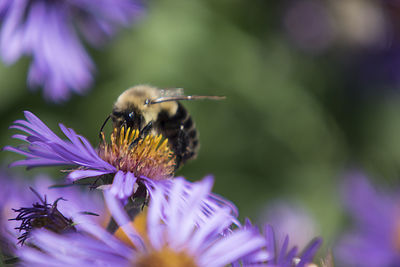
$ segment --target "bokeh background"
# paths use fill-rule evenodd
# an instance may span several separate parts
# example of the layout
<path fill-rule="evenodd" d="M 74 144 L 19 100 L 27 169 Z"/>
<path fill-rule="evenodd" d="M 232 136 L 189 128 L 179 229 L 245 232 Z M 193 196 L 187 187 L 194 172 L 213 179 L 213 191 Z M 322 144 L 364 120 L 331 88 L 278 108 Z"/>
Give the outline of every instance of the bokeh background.
<path fill-rule="evenodd" d="M 215 176 L 215 192 L 231 200 L 238 206 L 241 218 L 249 217 L 258 222 L 268 220 L 269 214 L 278 206 L 287 204 L 303 210 L 310 218 L 297 225 L 300 231 L 312 226 L 311 235 L 318 234 L 324 238 L 326 248 L 335 243 L 335 235 L 347 225 L 340 197 L 340 184 L 351 170 L 362 170 L 379 183 L 394 185 L 398 181 L 400 161 L 400 28 L 400 2 L 393 0 L 297 0 L 289 1 L 203 0 L 182 1 L 153 0 L 147 2 L 147 14 L 131 28 L 124 30 L 102 50 L 89 50 L 97 65 L 95 85 L 87 95 L 74 97 L 62 105 L 46 103 L 40 91 L 27 91 L 26 78 L 29 58 L 9 67 L 0 64 L 0 145 L 17 144 L 9 137 L 16 132 L 7 128 L 15 120 L 23 117 L 23 110 L 31 110 L 59 134 L 58 123 L 62 122 L 88 138 L 94 146 L 98 141 L 98 131 L 119 94 L 131 86 L 143 83 L 165 88 L 182 87 L 188 95 L 227 95 L 226 101 L 196 101 L 184 103 L 194 119 L 200 134 L 201 149 L 197 159 L 186 164 L 178 173 L 194 181 L 210 173 Z M 37 169 L 26 171 L 22 168 L 14 168 L 14 172 L 30 177 L 37 173 L 47 172 L 60 181 L 64 176 L 56 169 Z M 1 161 L 3 166 L 22 157 L 3 151 Z"/>

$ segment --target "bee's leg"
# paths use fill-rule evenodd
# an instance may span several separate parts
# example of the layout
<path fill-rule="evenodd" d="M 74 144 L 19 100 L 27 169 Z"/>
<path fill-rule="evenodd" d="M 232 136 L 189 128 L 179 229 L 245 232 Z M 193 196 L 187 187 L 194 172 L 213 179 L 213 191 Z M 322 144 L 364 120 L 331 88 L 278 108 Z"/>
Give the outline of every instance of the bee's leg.
<path fill-rule="evenodd" d="M 93 190 L 97 188 L 98 186 L 97 187 L 97 183 L 100 179 L 100 176 L 98 176 L 95 180 L 90 186 L 90 188 L 89 186 L 90 190 Z"/>
<path fill-rule="evenodd" d="M 151 129 L 152 129 L 153 125 L 152 121 L 151 121 L 140 130 L 139 135 L 136 139 L 133 140 L 129 147 L 129 149 L 131 149 L 143 138 L 150 133 Z"/>
<path fill-rule="evenodd" d="M 99 138 L 101 143 L 103 140 L 103 135 L 102 137 L 103 130 L 106 124 L 111 117 L 111 113 L 105 120 L 102 125 L 99 132 Z"/>
<path fill-rule="evenodd" d="M 130 145 L 129 144 L 129 149 L 131 149 L 141 140 L 141 136 L 138 137 L 132 141 Z"/>
<path fill-rule="evenodd" d="M 140 132 L 140 136 L 143 137 L 144 137 L 149 134 L 153 126 L 153 122 L 151 120 L 147 125 L 143 127 L 143 128 Z"/>

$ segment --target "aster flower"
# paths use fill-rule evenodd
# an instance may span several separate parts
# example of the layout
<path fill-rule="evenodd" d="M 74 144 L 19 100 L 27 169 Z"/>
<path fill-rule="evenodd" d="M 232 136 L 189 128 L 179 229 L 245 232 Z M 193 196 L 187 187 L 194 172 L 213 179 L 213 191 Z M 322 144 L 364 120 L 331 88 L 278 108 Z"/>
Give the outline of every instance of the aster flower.
<path fill-rule="evenodd" d="M 140 173 L 135 173 L 131 171 L 136 164 L 126 160 L 127 148 L 127 144 L 128 140 L 121 135 L 122 140 L 113 137 L 112 145 L 103 145 L 101 151 L 97 151 L 91 145 L 87 139 L 77 134 L 71 129 L 60 124 L 60 128 L 69 140 L 63 140 L 47 127 L 41 120 L 31 113 L 26 110 L 25 114 L 26 120 L 16 120 L 11 128 L 15 128 L 24 132 L 29 135 L 16 134 L 12 137 L 18 139 L 28 142 L 29 146 L 24 148 L 4 147 L 5 150 L 12 151 L 26 156 L 26 159 L 12 163 L 11 166 L 19 166 L 23 165 L 29 167 L 60 165 L 74 165 L 78 167 L 68 174 L 67 178 L 72 181 L 76 181 L 83 178 L 103 176 L 109 174 L 113 174 L 113 183 L 110 190 L 121 199 L 125 199 L 132 195 L 136 182 L 138 178 L 148 188 L 153 184 L 152 180 L 144 176 L 139 177 Z M 144 154 L 148 140 L 144 140 L 141 144 L 140 156 Z M 153 145 L 153 150 L 158 147 L 159 143 Z M 150 169 L 146 166 L 141 166 L 141 169 Z M 157 137 L 152 138 L 153 143 Z M 168 176 L 164 177 L 164 179 L 171 178 Z M 158 157 L 157 151 L 153 151 Z M 155 177 L 160 178 L 157 173 Z"/>
<path fill-rule="evenodd" d="M 204 212 L 204 208 L 209 204 L 208 198 L 213 180 L 208 178 L 194 184 L 188 192 L 186 188 L 184 179 L 177 178 L 166 186 L 160 186 L 154 189 L 147 211 L 137 216 L 132 223 L 118 200 L 108 191 L 104 191 L 108 207 L 120 227 L 116 234 L 112 235 L 100 227 L 93 225 L 81 224 L 85 232 L 58 235 L 45 230 L 38 230 L 33 234 L 34 243 L 36 248 L 24 247 L 19 254 L 23 264 L 31 266 L 39 266 L 43 264 L 58 266 L 161 266 L 193 266 L 202 267 L 225 266 L 236 260 L 265 246 L 265 239 L 250 229 L 239 228 L 232 231 L 230 227 L 236 221 L 227 207 L 220 207 L 210 212 Z"/>
<path fill-rule="evenodd" d="M 400 231 L 399 194 L 388 191 L 379 191 L 373 187 L 363 174 L 359 173 L 352 173 L 345 184 L 344 189 L 345 203 L 354 222 L 354 227 L 340 239 L 336 247 L 335 256 L 343 265 L 350 266 L 363 266 L 367 267 L 384 266 L 400 266 L 400 242 L 399 235 Z"/>
<path fill-rule="evenodd" d="M 1 250 L 10 256 L 18 249 L 17 243 L 23 243 L 29 236 L 32 229 L 40 227 L 50 228 L 56 226 L 58 230 L 63 230 L 65 227 L 58 228 L 63 223 L 72 227 L 68 222 L 72 221 L 78 224 L 83 221 L 89 222 L 94 221 L 100 224 L 106 224 L 109 218 L 104 211 L 105 208 L 101 196 L 95 192 L 89 192 L 80 190 L 77 186 L 58 188 L 49 188 L 54 184 L 47 176 L 37 176 L 30 185 L 36 191 L 41 193 L 33 193 L 30 189 L 27 181 L 11 175 L 1 172 L 0 175 L 0 182 L 2 185 L 0 188 L 0 230 Z M 62 197 L 63 201 L 56 201 Z M 40 220 L 45 223 L 40 225 Z M 79 228 L 79 224 L 73 227 Z M 35 223 L 34 220 L 40 218 Z"/>
<path fill-rule="evenodd" d="M 253 253 L 248 255 L 239 261 L 235 263 L 235 266 L 239 266 L 239 262 L 242 262 L 244 266 L 257 266 L 280 267 L 309 267 L 313 266 L 313 258 L 318 250 L 322 243 L 322 239 L 317 238 L 310 242 L 308 246 L 303 251 L 300 255 L 298 252 L 298 248 L 296 246 L 289 249 L 289 236 L 284 236 L 283 242 L 277 242 L 275 232 L 271 225 L 266 224 L 264 227 L 264 237 L 266 241 L 266 246 L 259 250 Z M 255 226 L 247 219 L 243 229 L 250 229 L 254 232 L 259 232 L 259 228 Z"/>
<path fill-rule="evenodd" d="M 18 120 L 10 127 L 24 132 L 28 135 L 17 134 L 12 137 L 27 142 L 29 146 L 21 147 L 7 147 L 3 149 L 25 155 L 26 159 L 14 162 L 10 166 L 27 166 L 28 168 L 40 166 L 73 165 L 77 167 L 69 172 L 67 179 L 74 182 L 81 179 L 91 177 L 101 177 L 105 182 L 110 176 L 112 181 L 111 185 L 102 186 L 124 202 L 142 187 L 151 195 L 155 186 L 163 184 L 167 189 L 170 185 L 170 180 L 173 176 L 174 162 L 172 151 L 169 147 L 167 139 L 163 140 L 160 136 L 149 135 L 139 141 L 133 149 L 129 146 L 138 135 L 138 131 L 122 128 L 111 133 L 111 144 L 105 144 L 105 138 L 98 149 L 93 148 L 87 139 L 61 124 L 60 128 L 69 140 L 62 140 L 38 118 L 27 110 L 25 114 L 26 120 Z M 228 201 L 214 194 L 209 194 L 209 210 L 213 210 L 217 205 L 228 207 L 233 214 L 237 215 L 236 207 Z M 192 184 L 185 181 L 185 190 L 191 190 Z"/>
<path fill-rule="evenodd" d="M 40 201 L 33 204 L 32 207 L 22 207 L 18 209 L 13 209 L 18 215 L 14 218 L 9 220 L 21 221 L 21 225 L 15 229 L 24 232 L 18 237 L 19 243 L 23 245 L 26 240 L 29 236 L 30 232 L 35 228 L 44 228 L 57 233 L 63 233 L 69 231 L 76 231 L 72 218 L 67 218 L 57 209 L 57 205 L 60 200 L 66 200 L 61 197 L 57 198 L 51 205 L 47 201 L 47 197 L 42 198 L 35 190 L 31 188 L 32 192 L 37 196 Z"/>
<path fill-rule="evenodd" d="M 1 24 L 0 37 L 0 51 L 3 61 L 7 64 L 12 64 L 24 55 L 32 57 L 32 63 L 29 70 L 28 83 L 31 87 L 40 86 L 44 88 L 45 97 L 52 101 L 60 101 L 68 99 L 71 92 L 84 93 L 92 82 L 92 73 L 94 65 L 78 37 L 82 36 L 91 44 L 97 46 L 113 35 L 120 26 L 128 26 L 134 17 L 141 13 L 142 8 L 138 0 L 61 0 L 57 1 L 37 0 L 3 0 L 0 4 L 0 20 Z"/>

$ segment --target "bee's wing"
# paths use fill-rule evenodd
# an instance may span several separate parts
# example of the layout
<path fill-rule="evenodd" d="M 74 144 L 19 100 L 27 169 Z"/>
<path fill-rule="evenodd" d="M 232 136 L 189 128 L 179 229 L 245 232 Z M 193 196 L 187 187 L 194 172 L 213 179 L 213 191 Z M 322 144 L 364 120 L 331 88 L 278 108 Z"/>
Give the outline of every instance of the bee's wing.
<path fill-rule="evenodd" d="M 159 93 L 157 97 L 157 98 L 168 97 L 177 97 L 184 96 L 184 89 L 182 88 L 168 88 L 164 89 L 159 89 Z"/>
<path fill-rule="evenodd" d="M 165 102 L 169 101 L 186 100 L 210 99 L 214 100 L 218 100 L 225 99 L 225 97 L 217 96 L 185 96 L 183 88 L 169 88 L 167 89 L 161 89 L 159 90 L 159 94 L 156 98 L 152 99 L 151 100 L 149 104 L 153 104 Z"/>

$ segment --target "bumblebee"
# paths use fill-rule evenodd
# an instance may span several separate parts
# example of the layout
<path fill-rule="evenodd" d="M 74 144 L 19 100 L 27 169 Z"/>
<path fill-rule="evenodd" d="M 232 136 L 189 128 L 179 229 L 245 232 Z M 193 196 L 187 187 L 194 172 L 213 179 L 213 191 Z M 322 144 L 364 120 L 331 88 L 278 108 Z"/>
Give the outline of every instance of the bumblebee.
<path fill-rule="evenodd" d="M 146 85 L 139 85 L 128 89 L 120 95 L 114 105 L 111 113 L 102 126 L 101 131 L 109 118 L 111 118 L 115 129 L 124 126 L 139 130 L 141 139 L 148 134 L 161 134 L 168 139 L 169 144 L 176 157 L 176 169 L 188 160 L 196 157 L 199 146 L 198 133 L 194 123 L 190 115 L 185 108 L 178 100 L 214 99 L 215 100 L 224 99 L 224 97 L 214 96 L 185 96 L 182 88 L 164 89 L 160 89 Z M 131 145 L 133 146 L 139 140 L 135 140 Z"/>

